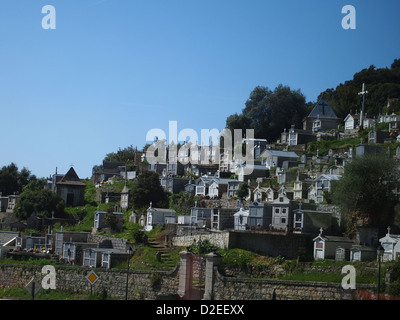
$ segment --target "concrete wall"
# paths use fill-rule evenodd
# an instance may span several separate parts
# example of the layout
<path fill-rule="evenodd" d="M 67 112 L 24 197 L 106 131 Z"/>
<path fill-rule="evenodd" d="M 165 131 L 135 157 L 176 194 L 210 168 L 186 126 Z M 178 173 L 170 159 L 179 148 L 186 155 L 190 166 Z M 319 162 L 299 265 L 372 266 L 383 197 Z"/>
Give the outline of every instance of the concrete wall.
<path fill-rule="evenodd" d="M 261 254 L 273 257 L 280 255 L 288 259 L 294 259 L 299 256 L 304 260 L 311 260 L 312 258 L 313 246 L 312 235 L 303 234 L 259 232 L 241 231 L 231 231 L 229 239 L 229 248 L 238 248 L 257 252 Z"/>
<path fill-rule="evenodd" d="M 303 234 L 260 232 L 241 231 L 217 232 L 206 234 L 174 237 L 172 245 L 182 247 L 189 246 L 199 239 L 204 240 L 209 240 L 212 244 L 222 248 L 228 249 L 237 248 L 253 251 L 265 255 L 275 257 L 279 255 L 283 256 L 288 259 L 293 259 L 299 256 L 303 260 L 312 260 L 313 254 L 313 236 L 308 234 Z"/>
<path fill-rule="evenodd" d="M 191 235 L 175 237 L 173 239 L 173 245 L 179 247 L 185 247 L 190 246 L 194 242 L 201 238 L 202 241 L 206 240 L 206 239 L 210 241 L 210 243 L 217 246 L 221 248 L 229 248 L 229 242 L 230 233 L 228 232 L 211 232 L 213 233 L 205 234 Z"/>

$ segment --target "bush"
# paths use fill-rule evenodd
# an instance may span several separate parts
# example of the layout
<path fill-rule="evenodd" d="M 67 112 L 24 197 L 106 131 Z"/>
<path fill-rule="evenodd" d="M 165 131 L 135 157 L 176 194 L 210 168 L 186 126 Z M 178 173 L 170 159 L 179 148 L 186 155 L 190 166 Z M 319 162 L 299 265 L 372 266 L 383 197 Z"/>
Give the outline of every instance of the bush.
<path fill-rule="evenodd" d="M 248 264 L 249 266 L 253 260 L 255 256 L 255 254 L 251 252 L 245 250 L 239 249 L 231 249 L 226 252 L 223 256 L 222 260 L 223 264 L 224 264 L 229 267 L 239 267 L 243 269 L 247 268 Z"/>
<path fill-rule="evenodd" d="M 162 275 L 161 277 L 160 273 L 154 272 L 156 273 L 152 273 L 150 280 L 152 289 L 155 290 L 159 290 L 161 286 L 162 282 Z"/>
<path fill-rule="evenodd" d="M 186 249 L 191 252 L 192 252 L 197 255 L 204 255 L 208 253 L 216 251 L 218 248 L 209 242 L 210 241 L 206 239 L 201 242 L 201 244 L 200 244 L 197 242 L 195 242 Z"/>
<path fill-rule="evenodd" d="M 146 238 L 145 233 L 138 224 L 137 226 L 134 227 L 131 233 L 132 235 L 132 237 L 136 244 L 137 243 L 144 243 Z"/>

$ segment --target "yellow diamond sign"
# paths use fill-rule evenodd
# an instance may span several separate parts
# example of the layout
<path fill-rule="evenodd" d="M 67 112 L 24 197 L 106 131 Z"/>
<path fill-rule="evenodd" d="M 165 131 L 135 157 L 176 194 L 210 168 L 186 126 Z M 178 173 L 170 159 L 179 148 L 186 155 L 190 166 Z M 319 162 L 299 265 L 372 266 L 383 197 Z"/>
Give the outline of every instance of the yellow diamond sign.
<path fill-rule="evenodd" d="M 98 279 L 99 278 L 94 271 L 91 271 L 86 277 L 89 282 L 93 285 Z"/>

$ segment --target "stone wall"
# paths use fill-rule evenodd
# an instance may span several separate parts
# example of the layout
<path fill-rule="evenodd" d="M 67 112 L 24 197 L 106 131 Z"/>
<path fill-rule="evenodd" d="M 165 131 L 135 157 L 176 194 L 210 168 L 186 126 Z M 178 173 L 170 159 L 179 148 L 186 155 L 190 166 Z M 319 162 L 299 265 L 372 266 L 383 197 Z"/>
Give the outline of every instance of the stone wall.
<path fill-rule="evenodd" d="M 274 299 L 279 300 L 351 300 L 356 290 L 344 290 L 339 283 L 310 282 L 300 281 L 261 279 L 229 278 L 223 276 L 217 271 L 214 284 L 213 298 L 217 300 L 270 300 Z"/>
<path fill-rule="evenodd" d="M 376 290 L 376 285 L 357 284 L 356 289 L 343 289 L 340 283 L 333 283 L 309 281 L 276 280 L 272 279 L 262 279 L 240 278 L 225 277 L 219 272 L 217 267 L 214 268 L 214 277 L 212 298 L 216 300 L 351 300 L 356 299 L 357 290 L 362 290 L 372 291 Z"/>
<path fill-rule="evenodd" d="M 215 254 L 211 253 L 206 256 L 207 261 L 206 268 L 206 276 L 205 299 L 226 300 L 350 300 L 356 298 L 357 290 L 373 290 L 377 287 L 374 285 L 362 285 L 358 284 L 356 289 L 343 289 L 341 283 L 333 283 L 319 282 L 264 279 L 241 278 L 235 277 L 226 277 L 220 273 L 219 268 L 221 265 L 221 257 Z M 338 270 L 331 270 L 334 272 Z"/>
<path fill-rule="evenodd" d="M 170 293 L 177 293 L 179 284 L 179 264 L 174 271 L 168 272 L 134 271 L 130 271 L 128 279 L 128 299 L 156 299 L 158 295 Z M 43 266 L 31 265 L 18 265 L 0 264 L 0 288 L 15 287 L 25 287 L 33 277 L 41 283 L 44 276 L 41 272 Z M 89 268 L 68 266 L 56 266 L 56 289 L 64 290 L 68 290 L 75 293 L 90 293 L 90 284 L 86 278 L 90 270 Z M 93 285 L 93 293 L 106 292 L 108 296 L 125 299 L 126 285 L 126 279 L 127 275 L 126 270 L 117 270 L 95 269 L 95 272 L 99 277 L 98 281 Z"/>

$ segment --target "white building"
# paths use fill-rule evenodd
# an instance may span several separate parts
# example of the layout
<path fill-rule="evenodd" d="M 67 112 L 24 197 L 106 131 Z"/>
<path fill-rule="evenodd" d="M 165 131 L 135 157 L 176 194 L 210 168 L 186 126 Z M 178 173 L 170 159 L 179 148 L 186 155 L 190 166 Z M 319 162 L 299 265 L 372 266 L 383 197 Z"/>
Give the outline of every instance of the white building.
<path fill-rule="evenodd" d="M 249 210 L 245 210 L 242 208 L 240 208 L 240 210 L 234 214 L 234 230 L 247 230 L 247 221 L 249 214 Z"/>
<path fill-rule="evenodd" d="M 400 258 L 400 235 L 398 235 L 390 234 L 390 227 L 388 227 L 388 231 L 386 235 L 383 238 L 379 239 L 379 241 L 384 250 L 383 257 L 383 261 L 387 261 L 396 260 L 399 256 Z"/>
<path fill-rule="evenodd" d="M 317 237 L 313 239 L 314 245 L 314 259 L 316 260 L 331 259 L 335 259 L 336 255 L 336 249 L 339 247 L 345 249 L 350 249 L 354 243 L 352 240 L 346 237 L 322 235 L 322 227 L 320 233 Z"/>

